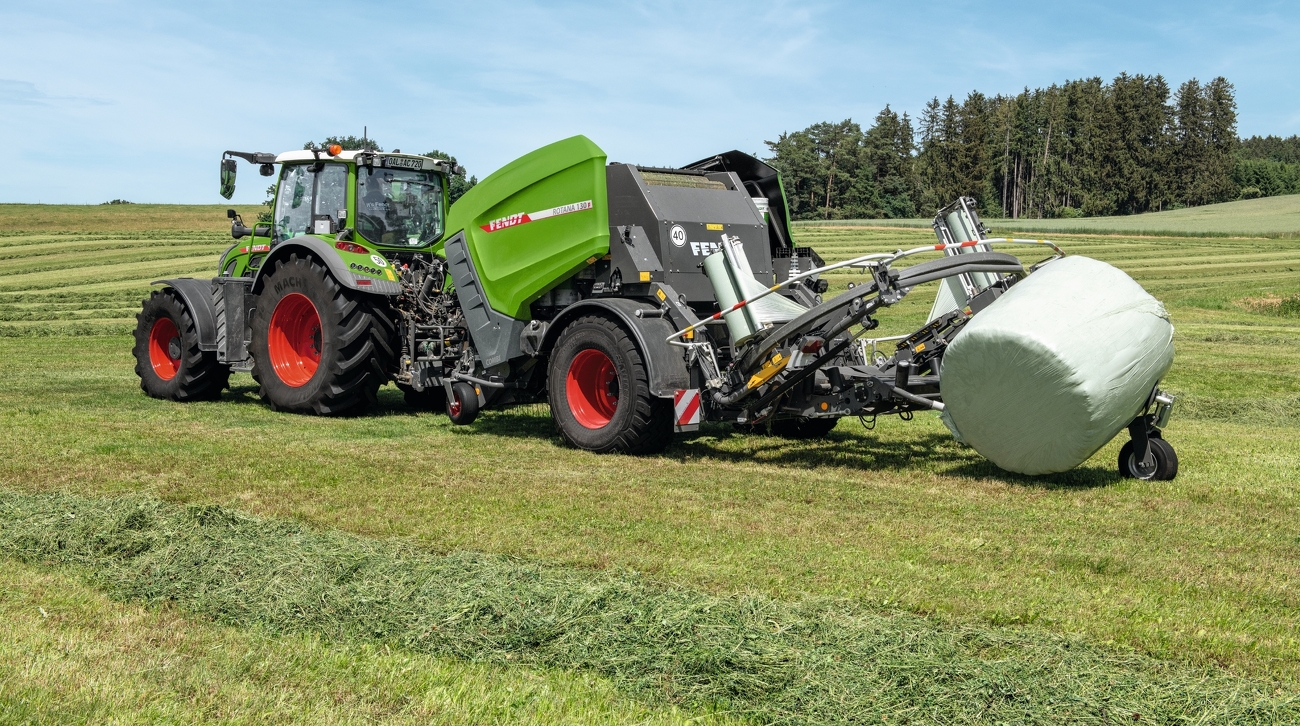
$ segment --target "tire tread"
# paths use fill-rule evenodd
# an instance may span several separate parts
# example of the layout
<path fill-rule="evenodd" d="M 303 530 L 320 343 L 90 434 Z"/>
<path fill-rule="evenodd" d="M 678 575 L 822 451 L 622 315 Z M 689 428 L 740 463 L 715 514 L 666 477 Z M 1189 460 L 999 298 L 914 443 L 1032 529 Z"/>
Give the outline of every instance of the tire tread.
<path fill-rule="evenodd" d="M 140 378 L 141 389 L 152 397 L 181 402 L 218 399 L 229 383 L 230 367 L 217 362 L 215 351 L 206 352 L 199 349 L 197 325 L 185 302 L 171 287 L 159 290 L 153 290 L 137 315 L 133 353 L 136 360 L 135 372 Z M 177 373 L 179 380 L 164 381 L 156 377 L 149 361 L 149 338 L 153 323 L 161 313 L 171 317 L 178 328 L 183 345 L 181 370 Z"/>
<path fill-rule="evenodd" d="M 318 260 L 293 254 L 268 275 L 263 291 L 271 288 L 279 276 L 297 267 L 297 274 L 309 274 L 326 286 L 338 321 L 336 337 L 339 352 L 329 364 L 331 379 L 317 388 L 317 396 L 301 405 L 283 407 L 276 404 L 268 391 L 265 379 L 276 374 L 254 356 L 253 377 L 260 385 L 260 394 L 274 409 L 322 415 L 351 415 L 361 413 L 376 403 L 378 388 L 388 381 L 392 347 L 390 341 L 396 332 L 391 320 L 384 312 L 387 302 L 343 287 Z M 269 316 L 272 311 L 260 311 L 259 314 Z"/>

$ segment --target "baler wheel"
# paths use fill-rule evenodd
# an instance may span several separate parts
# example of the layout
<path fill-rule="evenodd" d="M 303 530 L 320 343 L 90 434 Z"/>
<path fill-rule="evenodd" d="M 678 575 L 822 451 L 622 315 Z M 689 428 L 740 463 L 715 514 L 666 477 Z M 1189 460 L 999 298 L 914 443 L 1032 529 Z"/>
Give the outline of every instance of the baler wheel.
<path fill-rule="evenodd" d="M 152 397 L 176 401 L 217 399 L 228 383 L 230 372 L 229 366 L 217 362 L 216 352 L 205 352 L 199 349 L 198 331 L 191 314 L 183 299 L 171 287 L 151 292 L 137 317 L 134 352 L 136 360 L 135 371 L 140 378 L 142 390 Z"/>
<path fill-rule="evenodd" d="M 1166 481 L 1175 479 L 1178 471 L 1178 458 L 1172 446 L 1160 436 L 1153 436 L 1148 439 L 1150 454 L 1154 461 L 1147 467 L 1140 467 L 1136 461 L 1134 441 L 1130 440 L 1121 447 L 1118 464 L 1120 475 L 1125 478 L 1132 478 L 1155 481 Z"/>
<path fill-rule="evenodd" d="M 473 385 L 462 381 L 452 384 L 452 397 L 446 400 L 446 412 L 451 422 L 456 425 L 469 425 L 476 419 L 479 412 L 478 394 Z"/>
<path fill-rule="evenodd" d="M 570 445 L 599 453 L 617 452 L 637 454 L 656 453 L 667 446 L 673 435 L 673 409 L 671 400 L 652 396 L 644 358 L 631 336 L 620 325 L 603 316 L 586 316 L 577 319 L 562 331 L 551 354 L 548 375 L 548 391 L 552 417 L 561 435 Z"/>
<path fill-rule="evenodd" d="M 262 398 L 278 411 L 332 415 L 348 415 L 362 412 L 376 401 L 377 389 L 388 380 L 389 363 L 393 360 L 396 331 L 385 299 L 344 288 L 318 260 L 294 254 L 269 273 L 257 299 L 252 324 L 253 377 L 260 383 Z"/>

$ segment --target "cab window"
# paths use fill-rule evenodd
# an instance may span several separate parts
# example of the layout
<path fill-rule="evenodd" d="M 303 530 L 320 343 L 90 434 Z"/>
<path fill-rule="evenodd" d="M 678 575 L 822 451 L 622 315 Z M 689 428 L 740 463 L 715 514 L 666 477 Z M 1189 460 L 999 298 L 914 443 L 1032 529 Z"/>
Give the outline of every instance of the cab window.
<path fill-rule="evenodd" d="M 345 164 L 303 164 L 286 166 L 283 171 L 275 207 L 275 238 L 281 240 L 313 233 L 315 220 L 326 217 L 332 220 L 334 229 L 341 229 L 345 224 L 348 171 Z"/>

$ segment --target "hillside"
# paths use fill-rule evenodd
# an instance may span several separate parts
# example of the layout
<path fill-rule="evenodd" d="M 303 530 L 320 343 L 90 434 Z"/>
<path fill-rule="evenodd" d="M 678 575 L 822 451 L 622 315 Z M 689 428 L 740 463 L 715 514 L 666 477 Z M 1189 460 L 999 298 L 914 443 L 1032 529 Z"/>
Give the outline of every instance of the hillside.
<path fill-rule="evenodd" d="M 1300 195 L 1281 196 L 1230 202 L 1139 215 L 1066 219 L 985 219 L 986 223 L 996 232 L 1006 231 L 1195 236 L 1231 236 L 1286 237 L 1300 236 Z M 930 227 L 931 219 L 876 220 L 837 220 L 796 222 L 801 226 L 855 226 Z"/>

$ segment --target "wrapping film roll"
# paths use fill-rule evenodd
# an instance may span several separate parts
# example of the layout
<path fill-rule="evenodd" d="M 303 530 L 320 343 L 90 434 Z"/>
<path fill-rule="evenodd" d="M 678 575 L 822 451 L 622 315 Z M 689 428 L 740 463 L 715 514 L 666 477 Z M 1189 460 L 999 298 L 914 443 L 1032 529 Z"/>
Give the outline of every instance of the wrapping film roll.
<path fill-rule="evenodd" d="M 941 363 L 941 390 L 946 409 L 940 417 L 956 437 L 1005 470 L 1027 474 L 1062 472 L 1078 466 L 1122 431 L 1141 410 L 1154 386 L 1168 370 L 1173 360 L 1173 327 L 1164 306 L 1122 271 L 1101 261 L 1075 256 L 1054 261 L 1025 278 L 972 319 L 949 346 Z"/>

